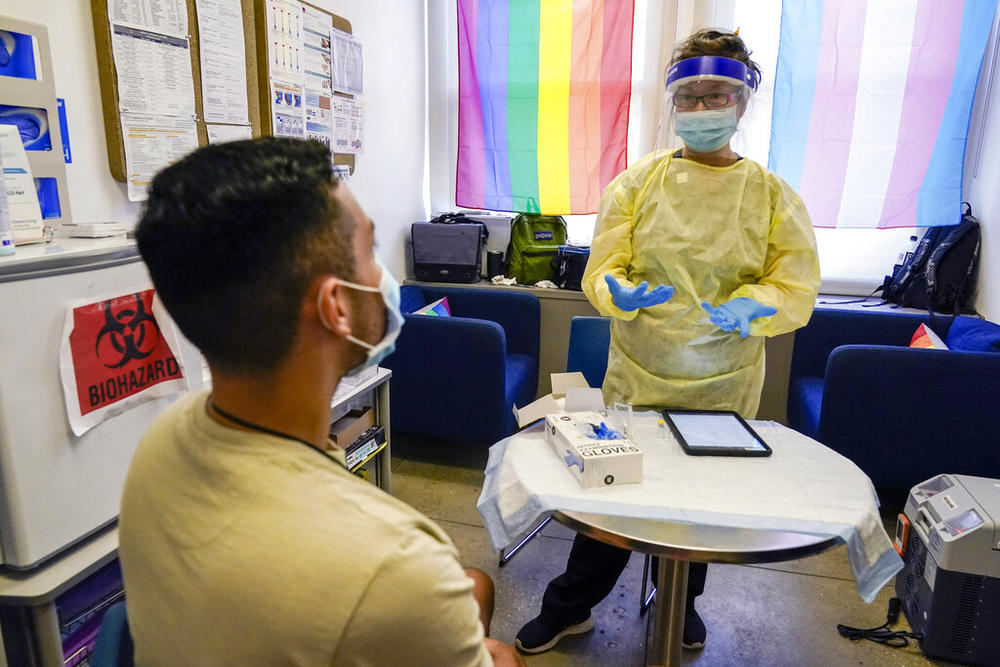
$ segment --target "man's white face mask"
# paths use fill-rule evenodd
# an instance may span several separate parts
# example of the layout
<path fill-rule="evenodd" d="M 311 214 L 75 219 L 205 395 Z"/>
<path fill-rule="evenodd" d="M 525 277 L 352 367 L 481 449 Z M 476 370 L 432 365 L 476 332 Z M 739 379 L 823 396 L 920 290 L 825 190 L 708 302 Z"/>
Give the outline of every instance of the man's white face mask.
<path fill-rule="evenodd" d="M 337 278 L 339 283 L 352 289 L 380 294 L 386 307 L 386 328 L 383 337 L 374 345 L 350 335 L 346 336 L 348 340 L 366 349 L 367 353 L 366 359 L 356 367 L 351 369 L 349 373 L 357 372 L 366 368 L 377 365 L 394 351 L 395 343 L 404 322 L 400 309 L 400 288 L 399 284 L 389 271 L 380 261 L 376 260 L 381 272 L 379 287 L 366 286 Z M 320 302 L 318 309 L 322 323 L 329 330 L 333 329 L 325 317 Z M 323 295 L 322 291 L 318 297 L 321 302 Z"/>

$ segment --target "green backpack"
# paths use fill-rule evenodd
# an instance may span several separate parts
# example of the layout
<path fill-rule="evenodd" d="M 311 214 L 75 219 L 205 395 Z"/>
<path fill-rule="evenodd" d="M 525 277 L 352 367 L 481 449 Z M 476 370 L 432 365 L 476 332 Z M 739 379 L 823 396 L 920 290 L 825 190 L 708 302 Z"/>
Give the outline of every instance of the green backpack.
<path fill-rule="evenodd" d="M 521 213 L 512 222 L 510 242 L 506 254 L 506 275 L 515 278 L 519 284 L 532 285 L 541 280 L 554 280 L 557 272 L 551 263 L 558 253 L 560 245 L 566 245 L 567 235 L 566 221 L 560 216 L 549 216 Z"/>

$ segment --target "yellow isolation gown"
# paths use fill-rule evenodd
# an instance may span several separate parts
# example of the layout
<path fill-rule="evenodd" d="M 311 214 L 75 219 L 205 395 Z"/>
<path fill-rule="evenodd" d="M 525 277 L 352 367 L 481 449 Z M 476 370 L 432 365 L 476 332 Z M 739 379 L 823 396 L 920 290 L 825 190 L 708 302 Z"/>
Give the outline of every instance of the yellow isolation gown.
<path fill-rule="evenodd" d="M 614 179 L 604 191 L 589 260 L 581 287 L 600 314 L 612 317 L 608 368 L 603 387 L 605 401 L 626 401 L 634 405 L 735 410 L 747 419 L 755 417 L 764 378 L 764 338 L 795 330 L 808 322 L 821 281 L 814 233 L 804 203 L 786 182 L 757 163 L 745 158 L 728 167 L 711 167 L 661 151 L 645 157 Z M 700 305 L 703 300 L 715 306 L 737 297 L 748 297 L 777 309 L 777 315 L 752 320 L 749 338 L 717 328 Z M 676 287 L 669 302 L 627 313 L 614 305 L 604 278 L 605 272 L 631 287 L 648 280 L 650 289 L 661 283 Z"/>

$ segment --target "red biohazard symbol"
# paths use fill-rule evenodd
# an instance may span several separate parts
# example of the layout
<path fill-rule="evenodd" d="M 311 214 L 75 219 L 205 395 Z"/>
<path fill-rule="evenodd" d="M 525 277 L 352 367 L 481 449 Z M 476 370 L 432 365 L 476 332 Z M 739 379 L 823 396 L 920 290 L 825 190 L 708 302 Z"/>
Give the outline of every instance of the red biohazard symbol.
<path fill-rule="evenodd" d="M 111 299 L 102 304 L 105 321 L 95 340 L 95 351 L 102 364 L 108 368 L 121 368 L 133 359 L 142 359 L 148 357 L 155 349 L 160 339 L 159 328 L 154 318 L 147 312 L 139 294 L 135 294 L 135 308 L 126 307 L 113 314 Z"/>
<path fill-rule="evenodd" d="M 184 375 L 178 360 L 168 341 L 165 331 L 155 317 L 153 288 L 71 307 L 72 328 L 68 337 L 70 357 L 80 415 L 84 416 L 145 392 L 159 384 L 183 379 Z"/>

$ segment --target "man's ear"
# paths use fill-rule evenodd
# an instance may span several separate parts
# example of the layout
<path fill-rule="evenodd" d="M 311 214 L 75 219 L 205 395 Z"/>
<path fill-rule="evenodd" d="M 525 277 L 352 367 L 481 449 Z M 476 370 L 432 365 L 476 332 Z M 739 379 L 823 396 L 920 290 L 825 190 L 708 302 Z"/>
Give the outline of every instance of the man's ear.
<path fill-rule="evenodd" d="M 339 282 L 337 278 L 332 276 L 324 279 L 319 283 L 317 298 L 317 315 L 323 327 L 332 332 L 345 337 L 351 335 L 352 331 L 350 320 L 350 309 L 347 300 L 346 290 Z"/>

